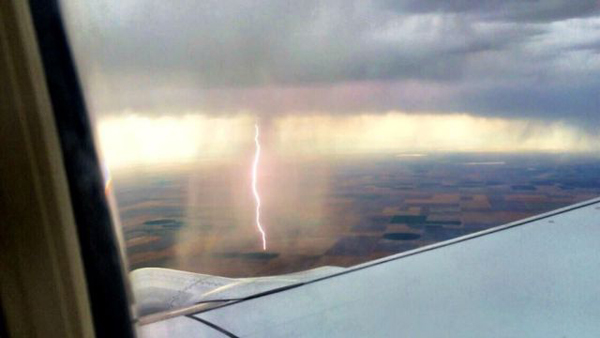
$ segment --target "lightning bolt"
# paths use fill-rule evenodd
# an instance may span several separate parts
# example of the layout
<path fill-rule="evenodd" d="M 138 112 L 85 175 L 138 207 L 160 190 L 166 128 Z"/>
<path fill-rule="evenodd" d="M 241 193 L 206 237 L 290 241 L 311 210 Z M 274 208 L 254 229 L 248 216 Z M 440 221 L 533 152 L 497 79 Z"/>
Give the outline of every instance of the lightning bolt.
<path fill-rule="evenodd" d="M 252 189 L 255 201 L 256 209 L 255 208 L 256 219 L 255 219 L 258 230 L 262 236 L 262 242 L 263 250 L 266 250 L 266 234 L 260 223 L 260 212 L 261 202 L 259 194 L 257 187 L 257 178 L 258 166 L 260 155 L 261 147 L 259 141 L 259 128 L 257 124 L 255 124 L 255 138 L 254 138 L 256 149 L 253 163 L 252 168 Z"/>

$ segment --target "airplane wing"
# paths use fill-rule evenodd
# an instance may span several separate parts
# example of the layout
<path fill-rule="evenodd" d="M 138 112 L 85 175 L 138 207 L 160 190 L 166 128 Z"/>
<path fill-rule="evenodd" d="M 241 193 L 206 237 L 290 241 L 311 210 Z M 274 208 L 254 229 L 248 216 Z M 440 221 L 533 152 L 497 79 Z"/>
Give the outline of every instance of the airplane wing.
<path fill-rule="evenodd" d="M 222 302 L 222 300 L 239 299 L 276 289 L 281 289 L 335 273 L 345 269 L 340 267 L 326 266 L 301 272 L 269 277 L 247 278 L 229 278 L 161 268 L 144 268 L 133 271 L 130 276 L 134 292 L 134 296 L 137 301 L 137 312 L 141 316 L 159 312 L 172 310 L 201 303 Z"/>
<path fill-rule="evenodd" d="M 597 337 L 600 333 L 600 198 L 539 216 L 346 269 L 339 268 L 298 278 L 295 284 L 289 276 L 266 288 L 242 288 L 215 298 L 193 299 L 197 304 L 141 317 L 137 333 L 142 337 L 458 337 Z M 223 278 L 202 276 L 203 280 L 214 278 L 229 285 Z M 269 277 L 272 283 L 280 277 Z"/>

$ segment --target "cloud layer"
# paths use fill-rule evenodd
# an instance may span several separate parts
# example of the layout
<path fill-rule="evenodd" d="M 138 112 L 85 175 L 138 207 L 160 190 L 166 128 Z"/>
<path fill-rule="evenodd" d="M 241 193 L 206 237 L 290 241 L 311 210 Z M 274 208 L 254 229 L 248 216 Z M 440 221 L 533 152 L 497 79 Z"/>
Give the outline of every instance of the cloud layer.
<path fill-rule="evenodd" d="M 65 3 L 65 12 L 89 101 L 95 111 L 102 113 L 126 109 L 172 113 L 180 111 L 227 112 L 243 110 L 260 114 L 318 112 L 342 114 L 387 112 L 391 110 L 414 112 L 457 112 L 487 116 L 562 119 L 588 126 L 600 126 L 600 9 L 598 1 L 350 1 L 275 1 L 216 1 L 105 0 L 88 3 Z"/>

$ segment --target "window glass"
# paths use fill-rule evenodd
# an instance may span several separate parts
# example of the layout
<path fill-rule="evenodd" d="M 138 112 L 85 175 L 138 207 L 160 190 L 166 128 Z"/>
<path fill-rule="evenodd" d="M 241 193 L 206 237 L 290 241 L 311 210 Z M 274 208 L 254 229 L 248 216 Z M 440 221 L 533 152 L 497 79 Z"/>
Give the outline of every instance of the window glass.
<path fill-rule="evenodd" d="M 598 94 L 600 89 L 599 18 L 583 11 L 523 7 L 519 4 L 465 8 L 451 4 L 427 5 L 410 1 L 105 1 L 63 1 L 63 11 L 86 98 L 94 123 L 98 149 L 104 161 L 108 195 L 115 197 L 130 269 L 158 267 L 226 277 L 273 276 L 325 266 L 347 267 L 515 221 L 595 197 L 600 194 L 600 121 Z"/>

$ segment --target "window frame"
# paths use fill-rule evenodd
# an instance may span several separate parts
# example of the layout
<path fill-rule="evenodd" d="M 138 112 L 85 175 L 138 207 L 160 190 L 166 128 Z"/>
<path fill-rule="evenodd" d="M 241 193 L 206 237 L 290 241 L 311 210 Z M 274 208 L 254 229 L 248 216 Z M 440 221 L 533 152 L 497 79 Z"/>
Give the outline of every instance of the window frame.
<path fill-rule="evenodd" d="M 134 316 L 130 290 L 128 286 L 127 273 L 110 209 L 109 203 L 104 188 L 104 179 L 95 147 L 92 128 L 61 14 L 59 0 L 29 0 L 29 4 L 46 81 L 61 149 L 76 226 L 96 336 L 134 337 Z"/>

